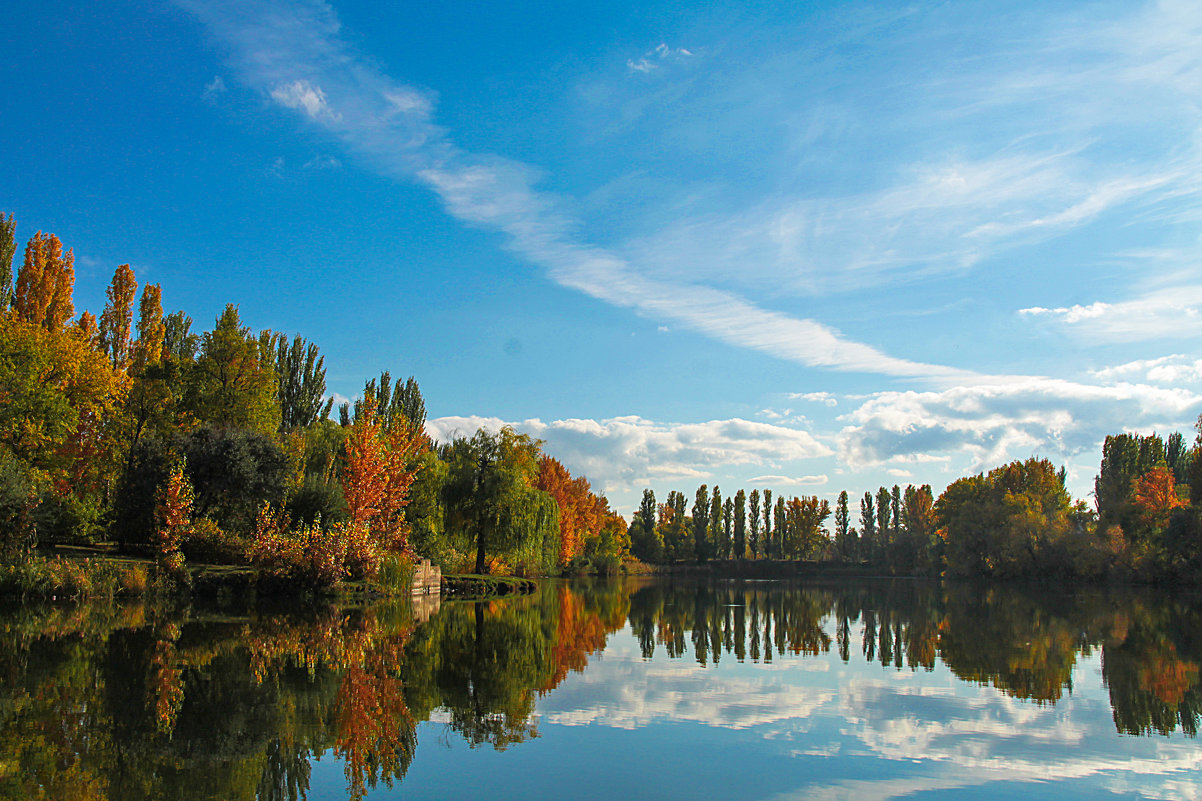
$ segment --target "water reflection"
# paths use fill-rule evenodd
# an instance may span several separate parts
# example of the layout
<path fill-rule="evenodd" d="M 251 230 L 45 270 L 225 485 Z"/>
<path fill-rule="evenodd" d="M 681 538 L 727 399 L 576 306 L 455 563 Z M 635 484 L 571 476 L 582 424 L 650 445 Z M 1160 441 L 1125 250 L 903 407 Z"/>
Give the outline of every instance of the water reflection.
<path fill-rule="evenodd" d="M 1053 594 L 1027 589 L 903 582 L 862 582 L 843 585 L 647 581 L 551 583 L 534 597 L 478 604 L 456 603 L 418 615 L 406 604 L 282 611 L 130 606 L 19 609 L 0 614 L 0 799 L 299 799 L 308 796 L 317 758 L 337 759 L 348 797 L 356 798 L 400 784 L 416 762 L 423 723 L 471 745 L 503 750 L 540 737 L 540 725 L 596 723 L 637 729 L 660 720 L 701 722 L 713 729 L 744 730 L 800 719 L 824 708 L 876 758 L 909 759 L 932 753 L 983 770 L 1019 772 L 1020 758 L 979 757 L 981 737 L 996 736 L 1053 742 L 1066 752 L 1086 737 L 1067 717 L 1049 729 L 1023 728 L 1034 710 L 1066 704 L 1085 665 L 1098 661 L 1115 733 L 1195 736 L 1201 711 L 1202 607 L 1195 601 L 1143 592 Z M 833 670 L 832 664 L 898 677 L 892 684 L 854 675 L 843 683 L 765 682 L 773 671 Z M 953 675 L 963 688 L 990 687 L 1001 694 L 977 720 L 964 716 L 957 689 L 921 678 L 934 672 Z M 833 733 L 796 745 L 793 756 L 825 758 L 849 746 Z M 618 648 L 604 671 L 589 663 L 625 628 L 634 652 L 624 663 Z M 557 690 L 571 674 L 586 673 L 570 690 Z M 764 729 L 761 738 L 797 733 Z M 1033 775 L 1049 769 L 1033 762 L 1027 766 Z"/>

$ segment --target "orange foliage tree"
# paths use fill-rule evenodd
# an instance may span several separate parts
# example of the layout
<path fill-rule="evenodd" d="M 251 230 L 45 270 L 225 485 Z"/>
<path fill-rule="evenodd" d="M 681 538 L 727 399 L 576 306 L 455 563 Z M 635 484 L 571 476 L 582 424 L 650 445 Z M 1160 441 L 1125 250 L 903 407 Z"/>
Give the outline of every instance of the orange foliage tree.
<path fill-rule="evenodd" d="M 345 442 L 346 463 L 342 478 L 342 486 L 352 524 L 368 527 L 381 545 L 391 550 L 405 550 L 409 530 L 402 511 L 408 502 L 410 488 L 422 464 L 414 458 L 426 448 L 426 442 L 422 431 L 404 420 L 387 426 L 379 419 L 374 401 L 369 397 L 361 408 Z"/>
<path fill-rule="evenodd" d="M 54 234 L 43 235 L 40 231 L 27 243 L 23 264 L 18 273 L 13 303 L 13 308 L 18 318 L 53 332 L 61 331 L 74 312 L 72 296 L 74 284 L 73 252 L 69 250 L 64 254 L 61 243 Z"/>
<path fill-rule="evenodd" d="M 1160 530 L 1166 527 L 1173 510 L 1186 504 L 1176 494 L 1174 475 L 1165 467 L 1154 467 L 1135 481 L 1135 506 L 1141 522 L 1154 530 Z"/>

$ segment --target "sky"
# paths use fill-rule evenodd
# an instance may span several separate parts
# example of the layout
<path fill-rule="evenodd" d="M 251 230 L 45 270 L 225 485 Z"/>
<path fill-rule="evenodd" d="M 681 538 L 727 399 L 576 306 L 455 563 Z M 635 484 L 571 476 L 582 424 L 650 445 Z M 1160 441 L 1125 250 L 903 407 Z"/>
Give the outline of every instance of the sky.
<path fill-rule="evenodd" d="M 1033 455 L 1067 466 L 1071 493 L 1088 502 L 1107 433 L 1193 431 L 1202 395 L 1202 6 L 1189 2 L 809 2 L 403 3 L 230 0 L 42 2 L 8 8 L 0 65 L 0 210 L 15 214 L 20 244 L 39 230 L 56 233 L 76 253 L 76 308 L 99 312 L 115 266 L 130 262 L 140 282 L 161 283 L 165 308 L 185 310 L 206 331 L 226 303 L 236 303 L 246 325 L 302 335 L 324 353 L 330 393 L 348 400 L 381 371 L 418 378 L 435 437 L 510 424 L 545 441 L 545 449 L 629 514 L 646 488 L 692 494 L 699 484 L 833 497 L 901 483 L 934 486 Z"/>

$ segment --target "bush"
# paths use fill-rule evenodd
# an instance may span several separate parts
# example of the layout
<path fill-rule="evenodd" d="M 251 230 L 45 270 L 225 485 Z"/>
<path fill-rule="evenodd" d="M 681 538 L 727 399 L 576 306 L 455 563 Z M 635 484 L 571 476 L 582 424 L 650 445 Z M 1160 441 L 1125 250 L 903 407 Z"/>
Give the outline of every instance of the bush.
<path fill-rule="evenodd" d="M 250 542 L 247 538 L 225 532 L 211 519 L 202 517 L 192 521 L 191 531 L 183 543 L 182 550 L 189 561 L 212 564 L 233 565 L 243 565 L 249 563 Z"/>
<path fill-rule="evenodd" d="M 108 560 L 49 558 L 35 557 L 19 563 L 0 566 L 0 595 L 16 595 L 26 598 L 40 598 L 47 599 L 112 598 L 122 595 L 137 595 L 145 592 L 148 584 L 146 567 L 139 565 L 120 565 Z"/>

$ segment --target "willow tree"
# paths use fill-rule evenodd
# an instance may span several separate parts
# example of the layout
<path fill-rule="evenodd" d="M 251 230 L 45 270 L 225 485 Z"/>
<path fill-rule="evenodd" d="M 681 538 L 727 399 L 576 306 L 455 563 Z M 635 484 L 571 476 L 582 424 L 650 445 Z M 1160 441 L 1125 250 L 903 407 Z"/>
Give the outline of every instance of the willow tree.
<path fill-rule="evenodd" d="M 458 437 L 444 447 L 442 456 L 449 466 L 443 493 L 448 532 L 476 550 L 475 573 L 485 573 L 487 555 L 538 558 L 545 562 L 547 540 L 558 536 L 557 508 L 553 497 L 533 487 L 538 471 L 539 443 L 528 436 L 505 427 L 495 434 L 480 428 L 471 438 Z"/>

